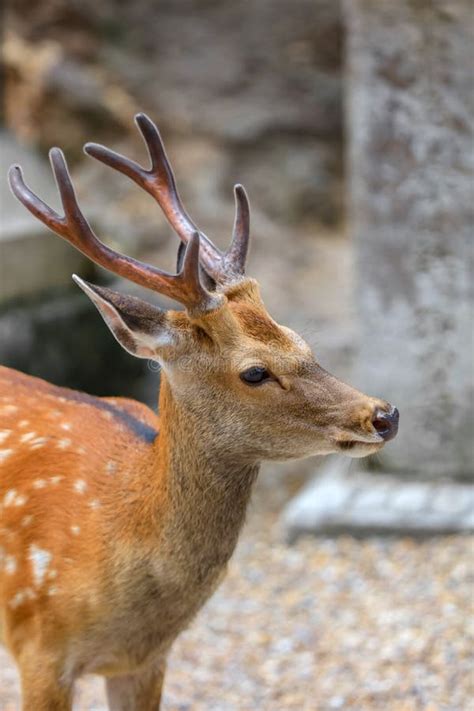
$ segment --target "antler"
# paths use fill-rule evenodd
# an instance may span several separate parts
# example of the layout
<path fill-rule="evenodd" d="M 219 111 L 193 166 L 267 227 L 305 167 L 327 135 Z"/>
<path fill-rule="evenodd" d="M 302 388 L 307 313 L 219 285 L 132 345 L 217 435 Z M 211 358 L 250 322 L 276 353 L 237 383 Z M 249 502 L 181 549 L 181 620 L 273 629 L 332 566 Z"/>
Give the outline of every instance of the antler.
<path fill-rule="evenodd" d="M 188 243 L 197 228 L 185 210 L 178 193 L 174 176 L 163 145 L 158 129 L 147 115 L 140 113 L 135 116 L 135 120 L 145 142 L 151 162 L 151 167 L 146 169 L 126 157 L 98 144 L 88 142 L 84 148 L 86 153 L 129 177 L 152 196 L 157 202 L 168 220 L 184 244 Z M 200 231 L 201 243 L 200 259 L 203 266 L 216 283 L 224 283 L 244 275 L 249 239 L 249 203 L 244 189 L 240 184 L 234 187 L 236 210 L 235 220 L 231 244 L 227 252 L 222 253 L 205 234 Z"/>
<path fill-rule="evenodd" d="M 20 166 L 11 166 L 9 173 L 9 181 L 13 193 L 34 216 L 96 263 L 116 274 L 147 288 L 161 293 L 180 302 L 192 311 L 206 311 L 217 307 L 221 302 L 222 296 L 209 293 L 200 282 L 199 267 L 200 237 L 196 230 L 189 234 L 186 251 L 181 270 L 174 275 L 119 253 L 109 248 L 98 239 L 79 207 L 63 153 L 59 148 L 53 148 L 50 152 L 50 160 L 63 206 L 64 216 L 61 216 L 39 198 L 25 183 Z"/>

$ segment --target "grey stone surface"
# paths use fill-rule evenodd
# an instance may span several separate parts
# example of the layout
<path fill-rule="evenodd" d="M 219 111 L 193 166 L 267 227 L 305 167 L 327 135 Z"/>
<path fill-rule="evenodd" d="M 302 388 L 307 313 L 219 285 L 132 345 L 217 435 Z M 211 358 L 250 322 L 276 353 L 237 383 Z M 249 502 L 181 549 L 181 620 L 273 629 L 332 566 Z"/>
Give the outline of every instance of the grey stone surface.
<path fill-rule="evenodd" d="M 55 384 L 71 387 L 100 395 L 120 395 L 136 397 L 155 407 L 157 399 L 158 383 L 158 373 L 147 366 L 147 362 L 132 357 L 121 348 L 104 325 L 103 320 L 87 298 L 80 293 L 54 292 L 47 298 L 10 307 L 0 314 L 0 364 L 47 380 Z"/>
<path fill-rule="evenodd" d="M 354 239 L 357 264 L 356 305 L 358 312 L 358 347 L 356 374 L 351 380 L 367 392 L 385 398 L 400 407 L 401 421 L 398 437 L 377 456 L 377 474 L 360 469 L 347 474 L 348 465 L 336 459 L 290 503 L 282 519 L 288 538 L 304 533 L 348 531 L 419 534 L 472 530 L 474 523 L 474 488 L 466 480 L 473 475 L 473 318 L 472 277 L 474 212 L 473 83 L 474 44 L 472 40 L 472 8 L 468 0 L 423 0 L 419 2 L 380 0 L 349 0 L 344 4 L 348 37 L 348 100 L 350 224 Z"/>
<path fill-rule="evenodd" d="M 282 522 L 286 537 L 291 541 L 304 533 L 322 534 L 339 532 L 401 534 L 413 535 L 472 531 L 474 527 L 474 486 L 469 484 L 423 480 L 401 481 L 397 475 L 374 475 L 360 470 L 348 473 L 346 462 L 338 457 L 328 462 L 322 473 L 310 482 L 289 504 L 283 514 Z"/>
<path fill-rule="evenodd" d="M 9 300 L 23 298 L 47 290 L 71 284 L 71 273 L 81 270 L 86 261 L 84 257 L 44 227 L 16 200 L 10 191 L 6 177 L 9 166 L 16 162 L 22 166 L 27 183 L 48 203 L 58 209 L 58 199 L 50 167 L 36 155 L 16 142 L 11 134 L 0 132 L 0 208 L 1 212 L 0 227 L 0 306 Z"/>
<path fill-rule="evenodd" d="M 325 476 L 312 480 L 304 489 L 304 495 L 299 495 L 292 500 L 284 516 L 284 525 L 288 530 L 291 538 L 297 522 L 298 528 L 302 531 L 312 531 L 330 522 L 339 511 L 347 508 L 349 499 L 353 496 L 353 490 L 347 486 L 344 480 L 337 476 L 337 464 L 329 466 Z"/>
<path fill-rule="evenodd" d="M 349 0 L 345 5 L 348 33 L 348 124 L 350 143 L 350 224 L 355 241 L 358 269 L 357 297 L 360 344 L 356 381 L 361 388 L 397 404 L 401 414 L 399 437 L 379 456 L 383 467 L 412 474 L 467 477 L 473 470 L 473 316 L 472 285 L 474 205 L 473 88 L 474 43 L 472 36 L 472 4 L 467 0 L 423 0 L 415 3 L 408 0 Z"/>
<path fill-rule="evenodd" d="M 189 156 L 204 143 L 206 150 L 188 184 L 180 179 L 184 198 L 210 194 L 210 185 L 218 184 L 213 194 L 215 206 L 224 205 L 235 181 L 245 182 L 255 205 L 277 221 L 295 224 L 312 218 L 331 224 L 342 218 L 342 79 L 343 35 L 340 0 L 278 0 L 164 1 L 157 3 L 141 0 L 125 3 L 114 0 L 69 4 L 65 15 L 61 3 L 48 3 L 40 9 L 34 0 L 25 0 L 20 4 L 10 3 L 6 21 L 9 31 L 5 51 L 9 81 L 7 119 L 12 127 L 45 149 L 54 143 L 64 148 L 69 157 L 78 158 L 85 140 L 116 144 L 122 138 L 136 137 L 131 121 L 134 111 L 145 110 L 158 122 L 173 156 L 182 153 L 189 167 Z M 218 153 L 222 170 L 216 175 L 212 156 Z"/>

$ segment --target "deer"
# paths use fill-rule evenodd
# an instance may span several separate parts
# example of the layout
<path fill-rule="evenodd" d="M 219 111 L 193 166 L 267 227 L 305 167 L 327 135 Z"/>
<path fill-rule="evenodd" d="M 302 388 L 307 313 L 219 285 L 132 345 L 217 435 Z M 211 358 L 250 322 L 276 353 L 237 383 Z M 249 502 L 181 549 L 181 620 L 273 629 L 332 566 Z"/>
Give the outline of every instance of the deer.
<path fill-rule="evenodd" d="M 185 212 L 157 126 L 143 113 L 135 117 L 151 160 L 148 168 L 99 144 L 87 143 L 85 153 L 131 179 L 154 198 L 180 240 L 177 271 L 173 274 L 115 251 L 99 240 L 79 207 L 64 155 L 58 147 L 50 150 L 50 160 L 65 214 L 59 215 L 26 185 L 20 166 L 13 165 L 8 174 L 13 195 L 39 220 L 97 264 L 119 276 L 178 302 L 175 309 L 164 310 L 143 300 L 73 277 L 100 313 L 118 343 L 133 356 L 157 362 L 161 369 L 158 415 L 145 405 L 128 398 L 98 397 L 54 385 L 6 367 L 0 367 L 0 638 L 18 665 L 24 711 L 70 711 L 76 679 L 89 672 L 105 677 L 107 700 L 112 711 L 155 711 L 160 708 L 167 656 L 175 639 L 190 623 L 221 582 L 236 544 L 261 462 L 339 453 L 358 458 L 377 452 L 397 434 L 399 411 L 385 400 L 363 394 L 324 370 L 302 337 L 273 320 L 264 306 L 258 283 L 245 273 L 250 231 L 250 205 L 242 185 L 235 185 L 235 220 L 229 249 L 221 252 Z"/>

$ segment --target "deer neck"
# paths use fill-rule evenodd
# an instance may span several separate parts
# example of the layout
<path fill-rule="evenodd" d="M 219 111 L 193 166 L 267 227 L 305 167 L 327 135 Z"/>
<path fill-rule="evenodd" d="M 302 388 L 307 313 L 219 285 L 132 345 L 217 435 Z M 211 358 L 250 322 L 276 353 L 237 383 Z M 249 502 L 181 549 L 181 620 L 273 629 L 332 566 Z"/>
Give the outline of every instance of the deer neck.
<path fill-rule="evenodd" d="M 215 569 L 223 567 L 233 552 L 243 523 L 253 484 L 258 473 L 259 464 L 226 455 L 219 447 L 218 441 L 212 441 L 199 418 L 176 401 L 167 378 L 163 375 L 160 391 L 160 434 L 156 442 L 156 460 L 160 462 L 161 476 L 166 492 L 166 508 L 161 535 L 162 551 L 166 551 L 168 544 L 174 560 L 185 564 L 190 573 L 204 578 Z"/>

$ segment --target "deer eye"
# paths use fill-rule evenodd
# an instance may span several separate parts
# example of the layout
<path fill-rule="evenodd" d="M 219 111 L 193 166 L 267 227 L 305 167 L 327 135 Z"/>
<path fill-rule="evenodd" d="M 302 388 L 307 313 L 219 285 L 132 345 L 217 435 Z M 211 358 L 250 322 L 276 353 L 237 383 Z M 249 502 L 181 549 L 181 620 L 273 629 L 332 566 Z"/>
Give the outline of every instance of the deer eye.
<path fill-rule="evenodd" d="M 270 379 L 271 375 L 267 369 L 263 367 L 254 366 L 241 373 L 240 376 L 241 380 L 251 385 L 256 385 Z"/>

